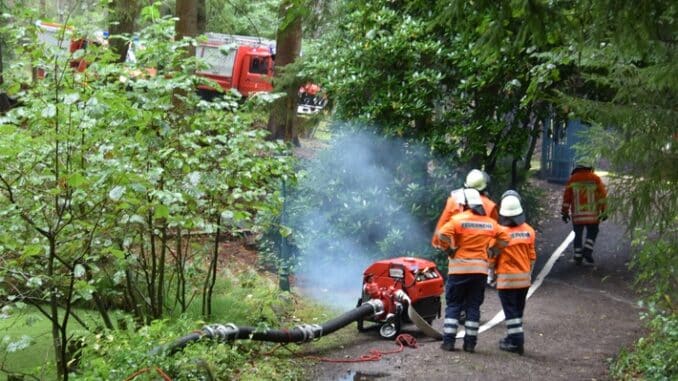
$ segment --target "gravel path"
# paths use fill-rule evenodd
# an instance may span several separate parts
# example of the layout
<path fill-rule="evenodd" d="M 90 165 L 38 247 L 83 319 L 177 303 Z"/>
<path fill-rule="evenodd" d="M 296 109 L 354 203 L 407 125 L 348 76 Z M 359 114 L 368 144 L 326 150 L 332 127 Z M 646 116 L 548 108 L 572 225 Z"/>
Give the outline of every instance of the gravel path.
<path fill-rule="evenodd" d="M 404 327 L 403 332 L 412 334 L 418 340 L 418 349 L 407 348 L 401 353 L 385 356 L 381 361 L 354 363 L 317 363 L 308 374 L 311 380 L 434 380 L 438 379 L 487 380 L 608 380 L 608 364 L 621 348 L 630 346 L 642 333 L 637 304 L 638 299 L 631 287 L 633 278 L 626 265 L 630 255 L 629 241 L 625 237 L 623 225 L 608 221 L 602 224 L 594 253 L 596 267 L 577 266 L 569 261 L 572 255 L 571 244 L 540 287 L 527 302 L 524 320 L 526 340 L 524 357 L 498 350 L 498 341 L 506 333 L 503 323 L 481 334 L 475 354 L 440 351 L 438 342 L 423 336 L 413 327 Z M 571 226 L 559 220 L 559 211 L 561 186 L 542 182 L 535 183 L 547 191 L 553 208 L 547 220 L 539 225 L 537 247 L 539 257 L 535 273 L 539 272 L 548 258 L 571 231 Z M 375 331 L 357 335 L 350 345 L 329 350 L 322 355 L 333 358 L 357 358 L 373 349 L 387 351 L 396 348 L 393 343 L 379 338 Z M 488 288 L 482 310 L 481 324 L 492 318 L 501 308 L 496 292 Z M 441 330 L 442 319 L 434 321 L 434 326 Z M 356 330 L 352 324 L 344 330 Z"/>

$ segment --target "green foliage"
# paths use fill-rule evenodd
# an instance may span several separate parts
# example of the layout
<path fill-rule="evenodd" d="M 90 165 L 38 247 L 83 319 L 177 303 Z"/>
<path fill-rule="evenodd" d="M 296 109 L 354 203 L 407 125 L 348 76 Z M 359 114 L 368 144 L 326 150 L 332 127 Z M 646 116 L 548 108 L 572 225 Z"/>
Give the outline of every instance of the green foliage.
<path fill-rule="evenodd" d="M 678 241 L 674 226 L 672 235 L 658 236 L 650 231 L 638 228 L 634 233 L 633 246 L 638 249 L 633 259 L 632 266 L 637 272 L 637 283 L 645 295 L 647 300 L 658 308 L 664 308 L 668 314 L 677 310 L 676 301 L 678 297 L 678 275 L 675 264 L 678 259 Z"/>
<path fill-rule="evenodd" d="M 186 310 L 197 292 L 212 293 L 205 280 L 208 255 L 219 255 L 207 249 L 216 246 L 190 242 L 195 233 L 217 238 L 219 232 L 234 235 L 258 228 L 251 222 L 258 211 L 265 210 L 274 213 L 281 206 L 277 186 L 279 177 L 292 177 L 285 145 L 266 140 L 266 131 L 250 128 L 250 116 L 241 117 L 232 98 L 210 104 L 200 100 L 194 91 L 199 79 L 193 74 L 200 63 L 184 54 L 190 40 L 175 42 L 169 37 L 174 20 L 165 17 L 139 33 L 147 48 L 138 52 L 134 68 L 119 64 L 108 50 L 93 45 L 70 54 L 54 47 L 38 45 L 35 25 L 11 24 L 16 40 L 28 36 L 33 43 L 18 45 L 17 57 L 21 57 L 5 78 L 4 89 L 21 100 L 21 105 L 0 119 L 0 249 L 3 253 L 0 274 L 2 303 L 48 304 L 42 311 L 55 327 L 54 343 L 61 374 L 68 359 L 66 334 L 73 304 L 98 308 L 102 318 L 101 324 L 113 329 L 107 311 L 110 305 L 122 307 L 133 313 L 138 323 Z M 46 78 L 32 82 L 25 74 L 24 66 L 41 68 Z M 72 70 L 72 61 L 83 58 L 89 65 L 85 72 Z M 148 67 L 158 68 L 158 76 L 145 75 Z M 166 304 L 170 291 L 176 299 Z"/>
<path fill-rule="evenodd" d="M 286 380 L 301 379 L 303 370 L 296 359 L 286 357 L 286 352 L 268 354 L 272 344 L 242 340 L 224 344 L 206 341 L 193 344 L 173 356 L 153 356 L 148 353 L 158 346 L 167 344 L 205 325 L 204 321 L 197 321 L 184 315 L 172 320 L 157 320 L 144 328 L 124 331 L 108 331 L 91 335 L 86 338 L 88 344 L 85 349 L 83 362 L 74 378 L 85 380 L 96 380 L 104 378 L 123 379 L 137 371 L 147 368 L 151 370 L 147 375 L 154 379 L 157 366 L 174 379 L 190 380 L 219 379 L 281 379 Z M 289 295 L 281 292 L 271 281 L 260 276 L 251 269 L 237 275 L 229 272 L 224 273 L 217 285 L 214 315 L 219 317 L 215 322 L 224 323 L 232 322 L 237 325 L 267 328 L 277 328 L 292 325 L 299 321 L 318 317 L 328 311 L 320 311 L 310 306 L 290 302 Z M 201 311 L 191 308 L 188 316 L 197 316 Z M 297 347 L 293 344 L 289 344 L 292 351 Z"/>
<path fill-rule="evenodd" d="M 275 38 L 278 24 L 278 8 L 279 0 L 258 0 L 254 1 L 236 0 L 209 0 L 207 3 L 207 9 L 208 19 L 207 30 L 211 32 L 218 32 L 231 34 L 250 35 L 268 38 Z"/>
<path fill-rule="evenodd" d="M 51 328 L 51 322 L 34 307 L 18 304 L 4 307 L 0 316 L 0 333 L 0 367 L 5 372 L 25 374 L 42 375 L 43 379 L 56 379 L 56 373 L 53 367 L 54 363 L 54 350 L 50 336 Z M 100 318 L 95 311 L 84 309 L 77 309 L 72 313 L 79 317 L 87 326 L 95 326 L 99 325 Z M 87 329 L 79 324 L 74 324 L 69 327 L 69 334 L 79 338 L 88 334 Z M 125 315 L 112 312 L 113 317 L 121 317 Z"/>
<path fill-rule="evenodd" d="M 333 33 L 327 33 L 308 57 L 307 70 L 314 73 L 313 78 L 324 78 L 323 84 L 336 106 L 336 115 L 339 119 L 357 122 L 354 127 L 361 128 L 366 124 L 373 125 L 382 133 L 423 142 L 438 154 L 452 157 L 457 163 L 485 167 L 490 171 L 506 156 L 525 160 L 530 137 L 538 133 L 534 120 L 542 107 L 528 91 L 528 84 L 545 73 L 529 71 L 536 61 L 525 48 L 506 48 L 499 54 L 490 56 L 479 41 L 479 31 L 440 19 L 435 12 L 423 10 L 444 6 L 418 1 L 408 1 L 396 4 L 390 1 L 346 2 Z M 483 19 L 483 15 L 474 13 L 466 16 L 474 20 Z M 537 88 L 547 87 L 546 81 Z"/>
<path fill-rule="evenodd" d="M 668 315 L 657 310 L 654 305 L 650 304 L 649 312 L 643 314 L 642 318 L 646 321 L 650 332 L 644 337 L 639 339 L 631 352 L 622 350 L 618 357 L 611 367 L 611 375 L 614 379 L 623 380 L 673 380 L 678 372 L 678 353 L 675 349 L 678 345 L 678 316 L 674 313 Z"/>

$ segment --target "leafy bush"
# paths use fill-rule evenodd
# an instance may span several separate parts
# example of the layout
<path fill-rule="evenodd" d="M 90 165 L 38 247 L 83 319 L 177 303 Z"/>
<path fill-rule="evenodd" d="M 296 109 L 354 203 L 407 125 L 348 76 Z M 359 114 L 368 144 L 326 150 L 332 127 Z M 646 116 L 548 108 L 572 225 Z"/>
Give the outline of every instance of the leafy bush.
<path fill-rule="evenodd" d="M 137 380 L 157 379 L 157 368 L 170 375 L 172 379 L 189 380 L 215 380 L 232 379 L 249 380 L 272 379 L 292 380 L 300 378 L 302 369 L 293 359 L 267 355 L 271 344 L 241 340 L 226 344 L 207 341 L 202 341 L 189 345 L 183 351 L 170 356 L 148 355 L 153 348 L 170 343 L 174 340 L 204 326 L 206 322 L 190 317 L 200 315 L 200 310 L 188 309 L 188 314 L 171 320 L 157 320 L 136 330 L 107 331 L 87 336 L 82 362 L 74 378 L 79 380 L 124 379 L 136 372 L 146 370 Z M 263 328 L 276 328 L 288 325 L 298 316 L 304 318 L 308 317 L 304 309 L 298 311 L 296 303 L 291 302 L 287 294 L 280 292 L 271 281 L 251 271 L 246 271 L 238 275 L 225 272 L 215 290 L 216 296 L 214 311 L 216 322 Z"/>
<path fill-rule="evenodd" d="M 657 310 L 655 305 L 651 304 L 648 312 L 643 314 L 642 318 L 647 321 L 649 333 L 637 341 L 632 351 L 622 350 L 610 369 L 614 379 L 625 380 L 674 380 L 678 372 L 678 332 L 678 314 L 674 313 L 667 314 Z"/>

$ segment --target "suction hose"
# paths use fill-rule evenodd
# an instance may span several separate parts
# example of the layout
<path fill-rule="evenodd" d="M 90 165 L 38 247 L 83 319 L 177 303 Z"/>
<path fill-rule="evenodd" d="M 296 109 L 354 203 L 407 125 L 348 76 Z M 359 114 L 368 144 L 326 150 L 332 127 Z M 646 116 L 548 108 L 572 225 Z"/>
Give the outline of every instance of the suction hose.
<path fill-rule="evenodd" d="M 281 343 L 299 343 L 311 341 L 334 332 L 357 320 L 366 318 L 383 313 L 384 307 L 382 300 L 369 300 L 356 308 L 344 314 L 321 325 L 313 324 L 302 324 L 289 330 L 269 329 L 257 332 L 256 328 L 231 324 L 211 324 L 204 327 L 200 330 L 179 338 L 169 345 L 156 347 L 150 351 L 151 356 L 162 353 L 171 355 L 181 350 L 191 342 L 206 338 L 222 342 L 226 342 L 241 339 L 249 339 L 259 341 L 265 341 Z"/>

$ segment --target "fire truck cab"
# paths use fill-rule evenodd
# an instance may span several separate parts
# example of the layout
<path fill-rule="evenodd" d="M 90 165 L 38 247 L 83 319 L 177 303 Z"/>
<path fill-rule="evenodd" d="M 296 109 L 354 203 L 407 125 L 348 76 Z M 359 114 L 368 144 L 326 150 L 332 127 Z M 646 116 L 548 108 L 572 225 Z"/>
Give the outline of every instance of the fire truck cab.
<path fill-rule="evenodd" d="M 204 61 L 207 67 L 196 73 L 217 82 L 223 90 L 235 89 L 245 97 L 257 92 L 271 92 L 273 88 L 271 81 L 273 73 L 273 58 L 275 42 L 254 37 L 207 33 L 207 41 L 199 44 L 196 50 L 196 56 Z M 207 85 L 199 85 L 199 92 L 202 97 L 210 99 L 217 95 L 217 90 Z"/>

